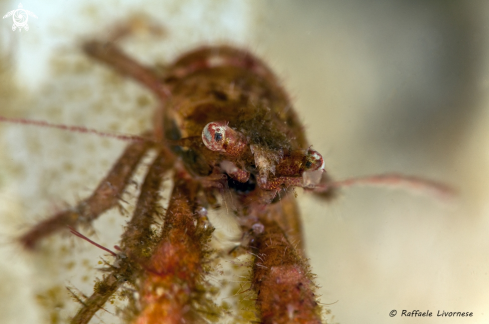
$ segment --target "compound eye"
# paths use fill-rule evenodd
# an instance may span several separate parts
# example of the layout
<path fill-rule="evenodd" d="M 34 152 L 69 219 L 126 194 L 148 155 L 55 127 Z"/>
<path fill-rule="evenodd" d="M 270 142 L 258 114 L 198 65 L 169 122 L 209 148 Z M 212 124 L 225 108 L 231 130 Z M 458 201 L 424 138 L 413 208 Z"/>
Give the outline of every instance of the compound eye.
<path fill-rule="evenodd" d="M 324 170 L 324 161 L 320 153 L 315 150 L 310 148 L 308 151 L 306 160 L 305 165 L 308 171 L 320 170 Z"/>
<path fill-rule="evenodd" d="M 226 132 L 227 126 L 223 123 L 216 122 L 212 122 L 207 124 L 204 128 L 202 132 L 202 140 L 205 145 L 209 150 L 221 152 L 225 152 L 223 145 L 225 141 L 226 136 Z"/>
<path fill-rule="evenodd" d="M 223 137 L 222 133 L 216 132 L 214 135 L 214 140 L 217 142 L 221 142 L 223 138 Z"/>

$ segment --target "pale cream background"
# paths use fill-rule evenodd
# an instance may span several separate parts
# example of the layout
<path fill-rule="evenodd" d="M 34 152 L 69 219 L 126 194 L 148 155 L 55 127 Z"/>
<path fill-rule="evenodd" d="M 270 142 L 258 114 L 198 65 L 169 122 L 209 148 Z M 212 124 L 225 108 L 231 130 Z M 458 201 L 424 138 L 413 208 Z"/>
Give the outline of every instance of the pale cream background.
<path fill-rule="evenodd" d="M 325 156 L 327 170 L 335 179 L 393 171 L 428 177 L 453 184 L 460 192 L 459 200 L 443 204 L 425 195 L 412 195 L 402 191 L 367 188 L 346 189 L 338 200 L 328 204 L 304 196 L 299 190 L 309 255 L 320 286 L 321 299 L 331 310 L 336 323 L 485 323 L 489 321 L 489 244 L 486 233 L 489 229 L 488 186 L 489 158 L 488 59 L 488 6 L 485 1 L 425 2 L 401 1 L 255 1 L 167 1 L 135 3 L 115 0 L 81 5 L 66 1 L 23 2 L 24 7 L 36 13 L 28 32 L 11 33 L 11 22 L 1 21 L 0 29 L 2 53 L 11 54 L 12 62 L 2 56 L 1 115 L 17 115 L 134 134 L 148 126 L 152 106 L 139 107 L 136 100 L 146 94 L 135 85 L 116 82 L 104 68 L 68 68 L 83 60 L 75 47 L 83 36 L 104 35 L 111 23 L 140 11 L 162 22 L 168 31 L 167 38 L 156 42 L 142 34 L 130 49 L 144 61 L 162 61 L 201 42 L 232 41 L 259 53 L 278 73 L 293 96 L 312 145 Z M 1 213 L 0 314 L 3 323 L 41 323 L 46 314 L 36 308 L 33 295 L 58 285 L 46 307 L 66 317 L 71 303 L 62 287 L 68 283 L 89 293 L 93 275 L 86 271 L 96 267 L 100 252 L 75 240 L 63 238 L 45 245 L 38 257 L 28 256 L 12 243 L 16 231 L 90 192 L 124 146 L 101 138 L 0 123 L 0 209 Z M 96 223 L 97 241 L 109 247 L 117 243 L 121 220 L 115 212 Z M 434 318 L 390 318 L 390 310 L 432 310 Z M 474 311 L 474 317 L 445 319 L 435 317 L 437 311 Z M 66 62 L 56 75 L 52 72 L 52 58 Z M 0 2 L 1 13 L 17 8 L 16 2 Z M 104 314 L 104 323 L 116 323 L 117 318 Z"/>

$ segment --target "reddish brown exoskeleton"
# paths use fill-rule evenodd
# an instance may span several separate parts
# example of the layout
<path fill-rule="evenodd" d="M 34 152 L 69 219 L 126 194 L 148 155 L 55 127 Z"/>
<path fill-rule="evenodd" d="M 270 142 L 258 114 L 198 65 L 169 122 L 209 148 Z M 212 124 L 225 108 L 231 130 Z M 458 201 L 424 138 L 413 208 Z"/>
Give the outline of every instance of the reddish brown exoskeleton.
<path fill-rule="evenodd" d="M 295 187 L 302 187 L 316 194 L 330 197 L 338 187 L 358 183 L 403 183 L 446 193 L 450 190 L 443 186 L 416 178 L 388 175 L 332 183 L 325 175 L 323 157 L 310 146 L 288 96 L 274 75 L 264 63 L 246 51 L 226 46 L 202 47 L 181 56 L 162 73 L 142 65 L 129 58 L 114 42 L 91 41 L 84 44 L 84 51 L 91 57 L 110 66 L 121 74 L 137 81 L 153 92 L 162 104 L 156 109 L 154 131 L 128 139 L 133 140 L 92 195 L 74 207 L 52 216 L 25 233 L 19 241 L 30 250 L 44 237 L 68 227 L 73 228 L 90 223 L 107 210 L 117 205 L 140 160 L 150 150 L 156 150 L 157 154 L 145 177 L 135 211 L 122 236 L 115 263 L 107 266 L 107 273 L 95 287 L 93 295 L 81 301 L 83 305 L 73 319 L 71 323 L 88 323 L 92 317 L 116 291 L 130 287 L 127 320 L 133 323 L 189 323 L 220 318 L 210 299 L 205 278 L 210 252 L 208 245 L 213 229 L 206 216 L 206 210 L 215 207 L 220 192 L 226 191 L 231 196 L 243 233 L 242 248 L 255 256 L 251 276 L 251 289 L 256 293 L 256 306 L 261 323 L 321 323 L 321 310 L 314 293 L 315 287 L 302 247 L 301 223 L 294 196 L 289 193 Z M 166 213 L 160 205 L 159 190 L 163 176 L 173 171 L 173 190 Z M 152 229 L 162 216 L 163 224 L 157 233 Z M 24 123 L 35 123 L 25 120 L 17 120 Z"/>

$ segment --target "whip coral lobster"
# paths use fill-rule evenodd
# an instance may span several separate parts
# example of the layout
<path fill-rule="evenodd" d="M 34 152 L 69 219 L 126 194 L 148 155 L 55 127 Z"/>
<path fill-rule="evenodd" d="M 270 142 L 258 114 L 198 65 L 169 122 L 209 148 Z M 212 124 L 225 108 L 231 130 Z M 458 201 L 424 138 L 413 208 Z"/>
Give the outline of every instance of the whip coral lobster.
<path fill-rule="evenodd" d="M 293 193 L 293 187 L 300 187 L 326 200 L 334 196 L 339 187 L 365 182 L 372 184 L 402 184 L 429 189 L 441 194 L 449 193 L 450 189 L 440 184 L 417 178 L 395 175 L 386 175 L 335 182 L 326 175 L 322 155 L 311 147 L 287 94 L 267 65 L 247 51 L 227 46 L 201 47 L 182 55 L 161 71 L 140 64 L 123 52 L 114 41 L 89 41 L 82 48 L 88 56 L 109 66 L 122 75 L 139 82 L 156 96 L 160 104 L 155 111 L 154 130 L 139 136 L 121 138 L 132 141 L 94 192 L 74 207 L 61 211 L 36 225 L 19 238 L 25 248 L 32 249 L 45 237 L 69 227 L 76 233 L 75 228 L 89 224 L 110 208 L 116 207 L 142 158 L 151 150 L 158 152 L 145 176 L 135 210 L 122 236 L 114 264 L 106 264 L 104 277 L 97 282 L 92 295 L 80 301 L 82 305 L 71 323 L 87 323 L 117 291 L 126 289 L 129 302 L 126 313 L 127 320 L 132 323 L 161 323 L 202 322 L 219 318 L 219 311 L 210 298 L 211 288 L 205 277 L 212 252 L 208 243 L 212 236 L 213 228 L 207 217 L 207 211 L 217 208 L 220 193 L 228 193 L 242 232 L 241 249 L 255 256 L 251 269 L 250 289 L 254 291 L 258 321 L 262 323 L 321 323 L 321 308 L 315 294 L 315 286 L 303 248 L 301 221 Z M 160 189 L 163 176 L 173 173 L 173 190 L 166 211 L 160 204 Z M 34 121 L 3 118 L 2 120 L 28 124 Z M 78 131 L 90 131 L 79 127 Z"/>

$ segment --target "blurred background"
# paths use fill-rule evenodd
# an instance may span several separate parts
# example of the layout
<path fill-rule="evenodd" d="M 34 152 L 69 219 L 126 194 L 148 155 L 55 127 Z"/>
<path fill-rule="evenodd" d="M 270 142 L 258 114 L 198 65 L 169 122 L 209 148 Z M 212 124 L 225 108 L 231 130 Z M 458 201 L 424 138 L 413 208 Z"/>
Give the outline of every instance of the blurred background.
<path fill-rule="evenodd" d="M 449 319 L 457 323 L 487 323 L 489 319 L 489 241 L 486 234 L 489 230 L 489 149 L 489 73 L 488 68 L 489 3 L 480 1 L 212 1 L 61 1 L 22 1 L 23 6 L 39 18 L 29 18 L 29 31 L 13 32 L 11 18 L 0 21 L 0 116 L 19 116 L 80 125 L 107 131 L 136 134 L 150 127 L 154 100 L 139 86 L 116 78 L 111 72 L 86 60 L 77 47 L 85 39 L 107 36 L 118 22 L 131 21 L 161 24 L 165 29 L 155 36 L 143 31 L 123 44 L 140 61 L 150 64 L 164 64 L 180 53 L 201 44 L 225 42 L 241 46 L 259 54 L 276 71 L 291 94 L 311 144 L 325 157 L 327 172 L 335 179 L 390 172 L 421 176 L 450 184 L 460 192 L 457 199 L 442 202 L 429 195 L 389 189 L 362 187 L 345 189 L 337 199 L 327 204 L 297 190 L 305 225 L 307 252 L 320 287 L 321 300 L 331 311 L 327 321 L 337 323 L 444 323 L 448 320 L 436 316 L 437 311 L 473 312 L 473 317 Z M 67 236 L 51 238 L 35 255 L 27 254 L 14 244 L 15 236 L 40 219 L 88 195 L 116 159 L 125 144 L 91 136 L 0 123 L 0 318 L 2 323 L 63 323 L 76 306 L 63 287 L 69 285 L 89 295 L 101 252 Z M 117 243 L 125 219 L 115 211 L 95 223 L 96 241 L 109 247 Z M 433 318 L 400 317 L 402 310 L 433 311 Z M 2 15 L 18 7 L 18 1 L 0 1 Z M 92 322 L 117 323 L 117 317 L 104 313 Z M 396 317 L 389 317 L 391 309 L 399 312 Z"/>

